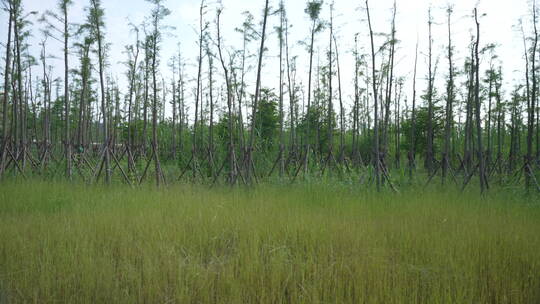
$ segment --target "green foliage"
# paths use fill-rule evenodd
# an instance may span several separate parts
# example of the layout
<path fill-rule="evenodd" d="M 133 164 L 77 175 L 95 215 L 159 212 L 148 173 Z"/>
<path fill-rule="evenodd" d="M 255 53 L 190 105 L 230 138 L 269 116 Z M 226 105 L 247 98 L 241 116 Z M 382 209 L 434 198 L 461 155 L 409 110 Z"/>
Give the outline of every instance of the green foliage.
<path fill-rule="evenodd" d="M 271 147 L 274 143 L 275 138 L 279 126 L 278 103 L 278 98 L 275 93 L 271 90 L 264 87 L 261 91 L 261 97 L 259 102 L 259 106 L 256 113 L 257 117 L 257 122 L 256 131 L 260 139 L 263 143 L 264 148 L 267 149 Z"/>
<path fill-rule="evenodd" d="M 318 20 L 319 16 L 323 3 L 323 1 L 321 0 L 315 0 L 311 1 L 308 1 L 307 5 L 304 11 L 305 11 L 306 14 L 308 14 L 311 20 L 314 21 Z"/>
<path fill-rule="evenodd" d="M 419 153 L 424 153 L 427 148 L 427 142 L 428 110 L 427 106 L 416 109 L 416 125 L 415 130 L 416 152 Z M 444 127 L 445 123 L 444 118 L 444 109 L 440 106 L 434 106 L 434 113 L 433 124 L 434 138 L 441 138 L 444 131 Z M 402 148 L 408 151 L 412 143 L 411 141 L 412 119 L 410 114 L 409 118 L 404 120 L 401 125 L 401 130 L 403 137 Z M 441 144 L 434 140 L 434 151 L 436 152 Z"/>
<path fill-rule="evenodd" d="M 230 137 L 229 124 L 229 120 L 228 115 L 222 115 L 219 120 L 215 125 L 215 128 L 217 136 L 224 148 L 228 147 Z M 238 115 L 232 115 L 233 121 L 233 139 L 234 143 L 238 143 L 240 139 L 239 132 L 236 132 L 238 128 L 240 121 Z"/>

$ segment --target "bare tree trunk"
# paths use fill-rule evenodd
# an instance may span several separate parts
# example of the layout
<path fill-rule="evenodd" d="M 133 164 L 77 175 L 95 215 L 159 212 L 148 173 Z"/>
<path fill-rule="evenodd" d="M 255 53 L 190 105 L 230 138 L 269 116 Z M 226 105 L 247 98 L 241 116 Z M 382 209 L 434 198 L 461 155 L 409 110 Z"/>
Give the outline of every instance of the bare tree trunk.
<path fill-rule="evenodd" d="M 265 0 L 265 6 L 264 13 L 263 24 L 259 54 L 257 73 L 256 85 L 253 104 L 252 111 L 252 117 L 250 133 L 249 144 L 246 160 L 247 167 L 246 174 L 246 179 L 248 183 L 252 182 L 251 169 L 253 160 L 252 155 L 255 139 L 256 115 L 260 93 L 261 78 L 262 64 L 264 52 L 264 47 L 266 30 L 268 13 L 269 7 L 269 0 Z M 255 174 L 255 172 L 252 173 Z"/>
<path fill-rule="evenodd" d="M 279 10 L 280 10 L 280 14 L 279 39 L 279 126 L 280 129 L 279 134 L 279 153 L 278 157 L 279 169 L 279 175 L 281 179 L 285 173 L 284 151 L 285 147 L 284 142 L 284 101 L 284 89 L 283 78 L 284 74 L 283 67 L 283 48 L 284 40 L 283 33 L 284 35 L 285 17 L 285 10 L 283 0 L 281 0 Z"/>
<path fill-rule="evenodd" d="M 77 132 L 77 146 L 80 151 L 82 151 L 82 147 L 84 146 L 83 139 L 84 130 L 86 114 L 85 116 L 86 103 L 85 105 L 86 98 L 89 74 L 89 59 L 90 43 L 86 38 L 82 46 L 81 57 L 81 91 L 79 99 L 79 113 Z"/>
<path fill-rule="evenodd" d="M 497 157 L 498 167 L 501 168 L 500 164 L 502 161 L 502 147 L 504 143 L 502 141 L 502 126 L 504 114 L 502 107 L 503 106 L 501 101 L 500 86 L 501 88 L 502 79 L 499 79 L 499 83 L 495 84 L 496 96 L 496 100 L 497 122 Z M 500 71 L 500 67 L 499 69 L 499 76 L 502 77 L 502 73 Z M 501 173 L 499 169 L 499 174 Z"/>
<path fill-rule="evenodd" d="M 451 128 L 453 116 L 453 111 L 452 111 L 454 96 L 454 77 L 453 54 L 453 47 L 451 37 L 451 21 L 452 9 L 450 6 L 447 10 L 448 41 L 448 51 L 449 73 L 449 77 L 447 85 L 446 115 L 445 126 L 445 135 L 444 150 L 442 158 L 442 182 L 444 185 L 447 174 L 448 169 L 450 162 L 450 148 Z"/>
<path fill-rule="evenodd" d="M 110 147 L 107 120 L 106 94 L 105 90 L 104 77 L 104 54 L 102 44 L 101 24 L 102 20 L 98 12 L 100 9 L 98 0 L 90 0 L 94 11 L 93 21 L 93 25 L 97 35 L 98 51 L 99 74 L 101 93 L 101 107 L 103 124 L 104 150 L 104 161 L 106 181 L 107 184 L 110 184 L 111 180 L 110 159 Z"/>
<path fill-rule="evenodd" d="M 396 5 L 396 1 L 394 1 L 393 6 L 393 12 L 391 29 L 390 46 L 388 67 L 386 87 L 386 94 L 384 102 L 384 109 L 381 105 L 381 110 L 385 109 L 384 110 L 384 120 L 382 128 L 383 132 L 382 137 L 382 147 L 381 152 L 383 155 L 383 160 L 386 160 L 389 150 L 388 138 L 388 134 L 390 115 L 390 108 L 391 102 L 394 77 L 394 70 L 395 48 L 396 41 L 395 34 L 396 33 L 395 22 L 397 9 Z"/>
<path fill-rule="evenodd" d="M 311 86 L 312 80 L 313 58 L 313 50 L 314 40 L 316 28 L 316 20 L 313 20 L 312 28 L 311 33 L 311 39 L 309 52 L 310 54 L 309 65 L 308 80 L 307 101 L 306 116 L 307 120 L 306 125 L 305 140 L 304 138 L 305 144 L 305 153 L 303 161 L 304 174 L 307 174 L 308 170 L 309 159 L 310 147 L 310 122 L 311 100 Z"/>
<path fill-rule="evenodd" d="M 220 20 L 221 10 L 218 10 L 217 17 L 217 43 L 219 55 L 222 67 L 224 72 L 227 90 L 227 108 L 229 136 L 228 150 L 229 174 L 228 179 L 230 184 L 235 183 L 237 173 L 236 166 L 237 165 L 236 160 L 234 142 L 233 117 L 232 101 L 233 97 L 233 93 L 231 83 L 230 84 L 229 72 L 227 68 L 223 57 L 221 43 L 221 29 Z"/>
<path fill-rule="evenodd" d="M 131 150 L 134 145 L 134 131 L 135 127 L 132 125 L 133 119 L 133 98 L 136 93 L 135 90 L 138 60 L 140 50 L 139 45 L 140 47 L 139 36 L 139 30 L 135 27 L 136 37 L 135 50 L 131 49 L 131 55 L 134 57 L 130 63 L 130 71 L 129 76 L 130 76 L 128 108 L 128 146 Z"/>
<path fill-rule="evenodd" d="M 210 105 L 209 138 L 209 146 L 208 153 L 211 172 L 212 177 L 215 173 L 214 162 L 214 154 L 215 150 L 214 143 L 214 107 L 213 84 L 213 55 L 210 50 L 209 46 L 207 46 L 207 51 L 209 74 L 209 101 Z"/>
<path fill-rule="evenodd" d="M 533 18 L 534 34 L 532 51 L 531 58 L 532 87 L 532 89 L 530 96 L 530 106 L 528 106 L 528 119 L 527 142 L 527 151 L 525 168 L 526 172 L 526 185 L 527 191 L 529 191 L 531 182 L 531 177 L 533 173 L 531 167 L 532 161 L 534 125 L 535 121 L 534 117 L 536 109 L 535 110 L 537 92 L 536 71 L 536 54 L 538 39 L 537 25 L 536 8 L 536 1 L 534 0 L 533 3 Z"/>
<path fill-rule="evenodd" d="M 480 63 L 479 65 L 479 54 L 480 32 L 480 25 L 478 21 L 477 8 L 475 8 L 474 11 L 476 27 L 476 33 L 475 56 L 475 100 L 476 112 L 475 110 L 476 117 L 477 137 L 479 165 L 480 185 L 481 191 L 483 192 L 488 189 L 487 178 L 485 168 L 485 161 L 483 153 L 482 139 L 481 116 L 481 109 L 479 91 L 480 87 L 479 74 Z"/>
<path fill-rule="evenodd" d="M 428 19 L 429 32 L 428 69 L 428 90 L 427 94 L 428 108 L 427 135 L 427 140 L 426 163 L 426 167 L 429 175 L 431 175 L 433 168 L 433 157 L 434 151 L 433 142 L 434 138 L 433 125 L 433 87 L 432 64 L 432 23 L 431 8 L 429 11 L 429 21 Z"/>
<path fill-rule="evenodd" d="M 23 99 L 22 76 L 21 51 L 22 38 L 20 31 L 20 25 L 23 21 L 19 15 L 21 12 L 21 2 L 16 2 L 14 21 L 15 54 L 16 72 L 16 95 L 14 101 L 14 117 L 17 117 L 16 125 L 18 125 L 16 129 L 20 132 L 18 138 L 19 139 L 18 144 L 16 151 L 17 153 L 21 152 L 22 159 L 23 164 L 26 157 L 26 155 L 24 152 L 26 148 L 25 141 L 24 122 L 23 109 Z"/>
<path fill-rule="evenodd" d="M 159 149 L 157 135 L 157 106 L 158 108 L 157 82 L 156 78 L 157 68 L 156 60 L 157 54 L 157 25 L 154 34 L 153 42 L 152 63 L 152 77 L 153 93 L 152 116 L 152 146 L 154 158 L 156 185 L 160 186 L 162 179 L 162 175 L 159 157 Z"/>
<path fill-rule="evenodd" d="M 471 58 L 468 75 L 467 86 L 467 91 L 466 112 L 465 131 L 465 135 L 464 154 L 463 158 L 464 164 L 463 166 L 466 172 L 467 171 L 471 170 L 471 166 L 473 155 L 472 156 L 473 146 L 473 110 L 474 88 L 474 75 L 475 70 L 474 65 L 475 60 L 474 57 L 474 42 L 475 41 L 471 40 L 470 51 L 471 51 L 470 58 Z"/>
<path fill-rule="evenodd" d="M 381 182 L 379 169 L 380 170 L 379 134 L 378 125 L 378 101 L 377 97 L 376 74 L 376 70 L 375 53 L 373 33 L 370 16 L 369 8 L 368 4 L 368 0 L 366 0 L 366 10 L 368 21 L 370 36 L 371 47 L 372 63 L 372 82 L 374 101 L 374 157 L 373 159 L 374 163 L 375 175 L 377 191 L 380 191 Z"/>
<path fill-rule="evenodd" d="M 417 41 L 415 51 L 415 60 L 413 76 L 413 96 L 412 101 L 411 124 L 410 143 L 408 160 L 409 174 L 409 179 L 412 180 L 413 176 L 413 171 L 415 170 L 416 142 L 416 88 L 417 65 L 418 57 L 418 43 Z"/>
<path fill-rule="evenodd" d="M 295 88 L 292 83 L 291 70 L 291 66 L 289 54 L 288 33 L 289 28 L 288 21 L 286 17 L 284 17 L 285 29 L 284 27 L 285 43 L 285 55 L 287 67 L 287 76 L 289 99 L 289 116 L 290 124 L 289 128 L 290 136 L 290 144 L 289 142 L 290 149 L 290 153 L 296 153 L 296 132 L 294 120 L 294 116 L 295 92 Z"/>
<path fill-rule="evenodd" d="M 328 163 L 333 155 L 333 148 L 334 142 L 333 138 L 334 128 L 333 123 L 334 119 L 333 100 L 333 89 L 332 85 L 333 75 L 333 45 L 332 47 L 333 39 L 333 2 L 330 6 L 330 21 L 329 40 L 328 63 L 328 107 L 327 122 L 328 150 L 328 156 L 327 161 Z"/>
<path fill-rule="evenodd" d="M 185 95 L 184 82 L 184 74 L 183 64 L 179 53 L 179 72 L 179 85 L 178 85 L 180 93 L 179 98 L 178 110 L 179 118 L 178 131 L 179 135 L 178 142 L 178 147 L 181 153 L 183 152 L 183 136 L 185 121 L 185 114 L 184 99 Z"/>
<path fill-rule="evenodd" d="M 10 77 L 11 55 L 11 38 L 13 19 L 13 8 L 9 0 L 9 9 L 8 34 L 6 46 L 6 56 L 4 78 L 4 89 L 2 111 L 3 109 L 2 118 L 2 147 L 0 163 L 0 179 L 2 179 L 5 167 L 6 161 L 8 141 L 8 100 L 10 92 L 9 90 L 10 86 Z"/>
<path fill-rule="evenodd" d="M 338 95 L 340 107 L 340 146 L 339 161 L 343 163 L 345 156 L 345 120 L 344 116 L 345 116 L 342 96 L 341 75 L 338 46 L 336 37 L 334 35 L 334 44 L 336 51 L 336 63 L 337 67 L 338 85 Z"/>
<path fill-rule="evenodd" d="M 177 111 L 177 95 L 176 72 L 176 61 L 175 57 L 172 57 L 172 76 L 173 78 L 171 83 L 172 89 L 172 110 L 171 143 L 171 158 L 176 161 L 177 145 L 176 141 L 176 137 L 177 129 L 176 131 Z"/>
<path fill-rule="evenodd" d="M 149 86 L 149 72 L 150 52 L 148 42 L 148 35 L 146 35 L 145 40 L 145 55 L 144 78 L 144 86 L 143 109 L 143 121 L 142 140 L 141 144 L 142 146 L 142 150 L 143 154 L 146 154 L 147 144 L 147 136 L 148 122 Z"/>
<path fill-rule="evenodd" d="M 196 92 L 195 111 L 192 139 L 192 160 L 197 157 L 198 150 L 197 135 L 198 117 L 199 105 L 202 104 L 201 97 L 201 88 L 202 66 L 202 57 L 204 33 L 205 28 L 203 25 L 203 17 L 205 5 L 205 0 L 201 1 L 200 9 L 199 28 L 199 47 L 198 68 Z M 192 171 L 193 177 L 195 177 L 196 171 L 194 166 L 192 166 L 193 170 Z"/>
<path fill-rule="evenodd" d="M 66 175 L 69 180 L 71 180 L 72 176 L 71 149 L 70 126 L 69 111 L 70 113 L 69 86 L 69 55 L 68 48 L 70 33 L 69 35 L 68 22 L 68 4 L 66 1 L 62 1 L 62 6 L 64 26 L 64 69 L 64 118 L 65 122 L 64 139 L 64 144 L 66 163 Z"/>
<path fill-rule="evenodd" d="M 359 136 L 358 135 L 360 126 L 359 125 L 359 106 L 360 102 L 359 89 L 359 70 L 360 62 L 359 64 L 358 45 L 358 34 L 355 34 L 354 39 L 355 43 L 354 56 L 355 64 L 354 87 L 354 94 L 353 115 L 353 119 L 352 142 L 352 153 L 351 153 L 355 163 L 358 155 L 357 144 L 359 140 Z"/>

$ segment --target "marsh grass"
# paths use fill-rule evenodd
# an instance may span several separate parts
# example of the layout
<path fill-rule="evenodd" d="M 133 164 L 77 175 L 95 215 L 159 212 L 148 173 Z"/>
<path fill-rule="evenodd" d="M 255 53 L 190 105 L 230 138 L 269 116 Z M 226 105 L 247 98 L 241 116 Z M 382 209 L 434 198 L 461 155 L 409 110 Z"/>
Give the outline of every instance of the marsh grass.
<path fill-rule="evenodd" d="M 254 189 L 211 189 L 195 186 L 172 186 L 166 189 L 93 186 L 55 182 L 30 181 L 26 182 L 6 182 L 0 185 L 0 295 L 10 303 L 28 302 L 97 303 L 540 303 L 540 206 L 536 198 L 512 195 L 506 191 L 494 192 L 488 196 L 434 188 L 428 191 L 410 190 L 398 195 L 389 193 L 378 194 L 346 187 L 324 184 L 258 186 Z"/>

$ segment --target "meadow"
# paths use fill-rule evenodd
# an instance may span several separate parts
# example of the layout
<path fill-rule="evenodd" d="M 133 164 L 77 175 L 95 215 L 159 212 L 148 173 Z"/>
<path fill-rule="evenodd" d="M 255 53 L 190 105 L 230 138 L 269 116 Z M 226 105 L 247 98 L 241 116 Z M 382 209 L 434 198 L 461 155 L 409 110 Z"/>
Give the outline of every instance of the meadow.
<path fill-rule="evenodd" d="M 540 303 L 540 201 L 535 197 L 495 190 L 483 196 L 475 191 L 462 193 L 451 188 L 411 189 L 398 194 L 380 193 L 327 183 L 311 183 L 292 185 L 258 185 L 254 189 L 176 185 L 161 189 L 147 186 L 135 189 L 119 185 L 107 186 L 38 181 L 8 181 L 0 184 L 0 303 L 349 303 Z"/>

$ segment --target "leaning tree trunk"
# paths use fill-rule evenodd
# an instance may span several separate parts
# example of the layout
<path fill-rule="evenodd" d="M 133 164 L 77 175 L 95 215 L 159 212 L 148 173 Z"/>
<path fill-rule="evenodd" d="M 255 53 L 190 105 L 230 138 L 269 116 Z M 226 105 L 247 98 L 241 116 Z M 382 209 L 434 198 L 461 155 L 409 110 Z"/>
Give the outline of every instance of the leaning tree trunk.
<path fill-rule="evenodd" d="M 344 109 L 342 96 L 341 73 L 339 58 L 339 53 L 338 49 L 337 40 L 334 35 L 334 46 L 336 50 L 336 63 L 337 67 L 338 87 L 338 95 L 340 107 L 340 148 L 339 161 L 343 163 L 345 156 L 345 138 L 344 140 L 345 132 Z"/>

